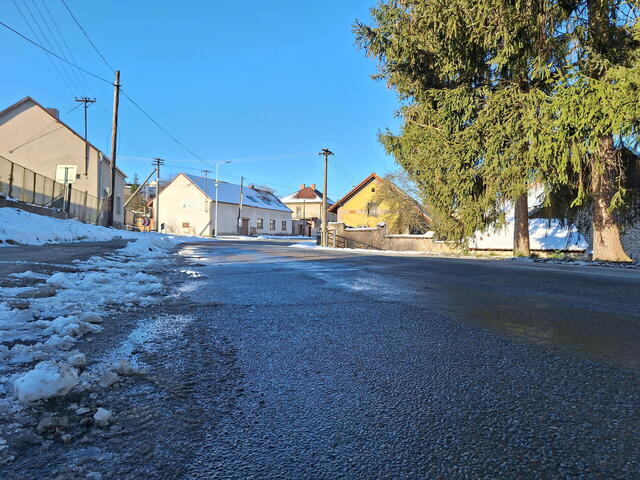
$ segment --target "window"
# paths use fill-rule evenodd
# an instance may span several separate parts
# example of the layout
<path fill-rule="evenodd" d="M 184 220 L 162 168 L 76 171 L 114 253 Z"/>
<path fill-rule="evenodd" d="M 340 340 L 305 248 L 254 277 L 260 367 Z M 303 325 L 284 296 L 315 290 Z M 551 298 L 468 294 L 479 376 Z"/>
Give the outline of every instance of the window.
<path fill-rule="evenodd" d="M 297 206 L 296 209 L 296 216 L 297 218 L 301 218 L 303 214 L 302 212 L 302 208 L 301 206 Z"/>
<path fill-rule="evenodd" d="M 282 230 L 285 231 L 287 230 L 287 223 L 286 221 L 282 221 Z"/>
<path fill-rule="evenodd" d="M 273 219 L 271 219 L 270 222 L 270 230 L 276 230 L 276 221 Z"/>
<path fill-rule="evenodd" d="M 116 212 L 117 214 L 121 214 L 122 212 L 122 201 L 120 196 L 116 196 Z"/>
<path fill-rule="evenodd" d="M 257 229 L 263 229 L 263 220 L 262 218 L 258 218 L 257 221 Z"/>
<path fill-rule="evenodd" d="M 377 216 L 378 214 L 378 205 L 374 202 L 369 202 L 367 205 L 367 216 Z"/>
<path fill-rule="evenodd" d="M 182 228 L 189 228 L 190 225 L 189 222 L 183 222 L 182 224 Z"/>

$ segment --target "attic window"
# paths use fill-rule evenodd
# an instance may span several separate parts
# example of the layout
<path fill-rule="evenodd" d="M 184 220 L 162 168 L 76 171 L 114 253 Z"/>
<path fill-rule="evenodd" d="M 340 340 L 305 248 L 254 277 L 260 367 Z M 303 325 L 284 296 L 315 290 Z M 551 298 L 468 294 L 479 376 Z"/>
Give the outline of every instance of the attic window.
<path fill-rule="evenodd" d="M 374 192 L 376 191 L 376 188 L 374 187 L 372 187 L 371 191 Z"/>

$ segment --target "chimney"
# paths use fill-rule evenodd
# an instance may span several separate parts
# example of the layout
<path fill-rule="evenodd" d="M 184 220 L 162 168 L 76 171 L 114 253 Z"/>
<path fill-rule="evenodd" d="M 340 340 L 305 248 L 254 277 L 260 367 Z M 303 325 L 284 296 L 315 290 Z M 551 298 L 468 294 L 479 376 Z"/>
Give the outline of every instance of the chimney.
<path fill-rule="evenodd" d="M 311 188 L 312 190 L 316 190 L 316 185 L 314 182 L 312 185 L 311 183 Z"/>
<path fill-rule="evenodd" d="M 304 189 L 305 187 L 306 189 L 306 185 L 305 184 L 301 184 L 300 186 L 300 190 Z"/>
<path fill-rule="evenodd" d="M 59 110 L 54 108 L 46 108 L 45 110 L 58 120 L 59 120 Z"/>

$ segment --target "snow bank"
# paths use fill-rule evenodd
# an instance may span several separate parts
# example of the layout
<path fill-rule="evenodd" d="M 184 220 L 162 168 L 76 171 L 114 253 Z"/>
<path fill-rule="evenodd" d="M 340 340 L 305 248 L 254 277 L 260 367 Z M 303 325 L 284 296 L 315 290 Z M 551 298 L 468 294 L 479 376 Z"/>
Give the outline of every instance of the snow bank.
<path fill-rule="evenodd" d="M 125 247 L 112 253 L 74 262 L 75 271 L 59 271 L 49 275 L 27 272 L 11 275 L 17 280 L 28 280 L 32 289 L 45 287 L 56 292 L 51 296 L 37 296 L 19 300 L 28 303 L 28 308 L 12 308 L 13 303 L 23 287 L 0 289 L 0 399 L 13 391 L 20 402 L 26 403 L 65 394 L 78 384 L 78 371 L 88 360 L 72 349 L 84 336 L 101 332 L 102 324 L 112 311 L 125 311 L 162 302 L 165 289 L 159 274 L 173 267 L 174 260 L 170 254 L 178 244 L 188 241 L 203 242 L 203 238 L 125 232 L 81 224 L 66 220 L 58 220 L 20 212 L 13 220 L 18 226 L 9 226 L 2 231 L 13 228 L 12 239 L 26 243 L 43 242 L 54 237 L 46 233 L 35 240 L 26 236 L 14 236 L 15 232 L 26 230 L 25 219 L 38 218 L 33 230 L 38 230 L 41 221 L 55 220 L 57 229 L 68 223 L 80 225 L 81 230 L 64 230 L 70 235 L 64 238 L 78 240 L 77 235 L 85 231 L 86 226 L 92 233 L 107 231 L 108 237 L 95 236 L 84 239 L 99 240 L 115 238 L 114 233 L 136 239 Z M 36 367 L 25 373 L 25 369 L 37 362 Z M 54 241 L 62 240 L 59 235 Z"/>
<path fill-rule="evenodd" d="M 0 209 L 0 242 L 13 242 L 21 244 L 38 245 L 60 242 L 87 241 L 106 241 L 118 238 L 131 239 L 139 238 L 140 233 L 114 229 L 100 226 L 87 224 L 74 220 L 65 220 L 35 214 L 14 208 L 5 207 Z"/>

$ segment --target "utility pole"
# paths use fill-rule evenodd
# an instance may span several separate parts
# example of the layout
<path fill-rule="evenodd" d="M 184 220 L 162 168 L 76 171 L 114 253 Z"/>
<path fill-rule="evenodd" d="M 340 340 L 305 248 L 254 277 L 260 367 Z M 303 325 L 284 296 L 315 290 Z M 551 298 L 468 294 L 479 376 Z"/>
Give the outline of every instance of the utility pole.
<path fill-rule="evenodd" d="M 216 165 L 215 191 L 215 212 L 214 233 L 214 237 L 218 237 L 218 201 L 219 179 L 219 166 L 221 163 L 224 164 L 231 163 L 231 161 L 224 161 L 222 162 L 217 162 Z"/>
<path fill-rule="evenodd" d="M 241 220 L 243 201 L 243 182 L 244 178 L 245 177 L 241 176 L 240 191 L 239 202 L 239 206 L 237 224 L 237 233 L 239 236 L 240 232 L 240 229 L 242 220 Z"/>
<path fill-rule="evenodd" d="M 205 212 L 209 212 L 208 187 L 208 174 L 212 172 L 211 171 L 206 169 L 201 170 L 205 177 Z"/>
<path fill-rule="evenodd" d="M 89 154 L 88 133 L 88 113 L 87 113 L 89 105 L 96 102 L 95 98 L 84 97 L 76 98 L 76 102 L 83 103 L 84 105 L 84 130 L 85 152 L 85 164 L 84 175 L 87 176 L 88 175 L 89 161 Z"/>
<path fill-rule="evenodd" d="M 324 156 L 324 188 L 323 193 L 321 218 L 322 220 L 321 246 L 328 246 L 327 223 L 327 191 L 328 161 L 328 157 L 331 155 L 335 155 L 330 150 L 325 148 L 318 154 Z"/>
<path fill-rule="evenodd" d="M 156 175 L 156 185 L 154 214 L 156 226 L 156 231 L 159 232 L 161 231 L 161 227 L 159 219 L 159 205 L 160 183 L 160 166 L 164 164 L 163 160 L 159 158 L 154 158 L 154 162 Z"/>
<path fill-rule="evenodd" d="M 112 128 L 111 149 L 111 194 L 109 203 L 108 226 L 113 226 L 114 221 L 115 193 L 116 165 L 117 143 L 118 114 L 120 86 L 120 72 L 118 69 L 115 73 L 114 89 L 113 112 Z"/>

